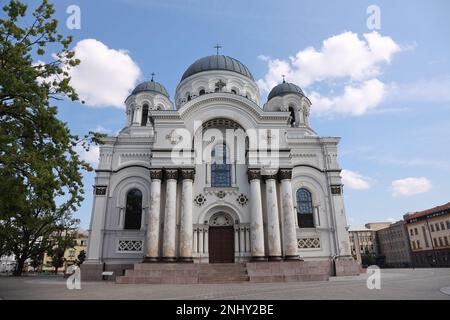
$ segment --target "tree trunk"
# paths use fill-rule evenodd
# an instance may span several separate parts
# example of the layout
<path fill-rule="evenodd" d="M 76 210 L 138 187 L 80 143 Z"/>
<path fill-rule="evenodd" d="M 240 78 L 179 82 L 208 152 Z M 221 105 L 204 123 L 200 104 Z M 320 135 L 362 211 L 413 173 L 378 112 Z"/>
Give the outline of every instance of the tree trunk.
<path fill-rule="evenodd" d="M 13 273 L 14 276 L 21 276 L 22 274 L 23 268 L 26 260 L 21 258 L 17 260 L 17 264 L 15 269 Z"/>
<path fill-rule="evenodd" d="M 58 269 L 57 265 L 55 268 L 55 272 L 54 270 L 55 274 L 56 275 L 57 275 Z"/>

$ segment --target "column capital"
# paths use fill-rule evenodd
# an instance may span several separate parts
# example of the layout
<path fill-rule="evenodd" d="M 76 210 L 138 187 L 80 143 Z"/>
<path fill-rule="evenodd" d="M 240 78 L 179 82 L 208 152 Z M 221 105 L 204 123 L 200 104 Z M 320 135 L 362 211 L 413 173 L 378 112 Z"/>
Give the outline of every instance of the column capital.
<path fill-rule="evenodd" d="M 187 179 L 190 180 L 194 180 L 195 173 L 195 169 L 182 169 L 180 170 L 181 174 L 181 179 L 183 180 Z"/>
<path fill-rule="evenodd" d="M 165 180 L 170 180 L 172 179 L 177 180 L 178 178 L 178 169 L 164 169 L 164 176 Z"/>
<path fill-rule="evenodd" d="M 254 180 L 260 180 L 261 178 L 261 170 L 259 169 L 248 169 L 248 179 L 249 181 Z"/>
<path fill-rule="evenodd" d="M 281 168 L 278 172 L 278 177 L 279 181 L 281 181 L 286 179 L 290 180 L 292 177 L 292 169 L 286 168 L 282 169 Z"/>
<path fill-rule="evenodd" d="M 152 180 L 162 180 L 163 173 L 162 169 L 150 169 L 150 176 Z"/>

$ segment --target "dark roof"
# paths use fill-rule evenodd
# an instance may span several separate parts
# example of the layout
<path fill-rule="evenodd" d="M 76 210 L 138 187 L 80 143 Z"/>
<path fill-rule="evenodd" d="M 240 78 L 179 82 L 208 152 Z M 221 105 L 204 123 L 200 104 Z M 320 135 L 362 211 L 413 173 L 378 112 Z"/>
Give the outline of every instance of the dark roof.
<path fill-rule="evenodd" d="M 288 94 L 298 94 L 302 96 L 304 96 L 302 89 L 298 86 L 292 83 L 284 82 L 283 80 L 283 83 L 279 84 L 273 88 L 270 92 L 268 96 L 268 100 L 269 100 L 277 96 L 282 96 Z"/>
<path fill-rule="evenodd" d="M 239 61 L 231 57 L 223 55 L 213 55 L 205 57 L 199 59 L 189 66 L 184 73 L 181 79 L 181 81 L 191 76 L 200 72 L 212 70 L 225 70 L 235 72 L 243 75 L 249 78 L 254 81 L 254 79 L 251 73 L 247 67 Z"/>
<path fill-rule="evenodd" d="M 159 93 L 169 98 L 169 95 L 167 91 L 164 86 L 163 86 L 159 83 L 152 80 L 150 81 L 146 81 L 142 83 L 139 84 L 132 92 L 132 94 L 136 94 L 140 92 L 149 91 Z"/>
<path fill-rule="evenodd" d="M 408 221 L 417 218 L 423 217 L 436 213 L 450 209 L 450 202 L 446 203 L 446 204 L 422 211 L 411 213 L 413 214 L 409 214 L 404 217 L 406 221 Z"/>

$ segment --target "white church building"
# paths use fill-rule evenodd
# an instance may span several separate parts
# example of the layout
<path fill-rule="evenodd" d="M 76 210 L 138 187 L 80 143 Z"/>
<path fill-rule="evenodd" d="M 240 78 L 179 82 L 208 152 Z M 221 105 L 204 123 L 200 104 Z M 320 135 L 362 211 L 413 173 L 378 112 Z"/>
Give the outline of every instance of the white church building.
<path fill-rule="evenodd" d="M 164 86 L 153 80 L 140 83 L 125 101 L 126 111 L 125 126 L 117 136 L 104 138 L 104 144 L 100 146 L 100 160 L 96 173 L 87 257 L 82 269 L 86 278 L 97 278 L 102 270 L 114 270 L 119 276 L 122 270 L 143 262 L 192 262 L 196 264 L 227 263 L 244 263 L 252 261 L 350 261 L 350 249 L 339 164 L 337 160 L 337 148 L 340 138 L 320 136 L 309 126 L 311 103 L 298 85 L 283 81 L 271 90 L 266 101 L 261 102 L 259 89 L 249 69 L 239 61 L 228 56 L 218 54 L 201 58 L 188 67 L 182 76 L 172 101 Z"/>

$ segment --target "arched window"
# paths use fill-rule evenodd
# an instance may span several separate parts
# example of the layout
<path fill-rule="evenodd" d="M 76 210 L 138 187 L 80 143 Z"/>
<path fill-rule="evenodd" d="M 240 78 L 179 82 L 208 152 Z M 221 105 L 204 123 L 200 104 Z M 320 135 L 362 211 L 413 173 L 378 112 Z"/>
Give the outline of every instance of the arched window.
<path fill-rule="evenodd" d="M 233 94 L 237 94 L 237 91 L 234 89 L 232 89 L 231 92 Z"/>
<path fill-rule="evenodd" d="M 297 204 L 297 211 L 298 223 L 300 228 L 314 228 L 313 208 L 312 197 L 311 192 L 306 189 L 302 188 L 297 190 L 296 196 Z"/>
<path fill-rule="evenodd" d="M 224 144 L 217 144 L 213 149 L 211 153 L 211 187 L 231 187 L 231 165 L 229 162 L 229 154 L 227 146 Z"/>
<path fill-rule="evenodd" d="M 186 92 L 186 97 L 187 101 L 190 101 L 191 100 L 191 96 L 189 92 L 187 94 Z"/>
<path fill-rule="evenodd" d="M 290 123 L 292 127 L 294 127 L 296 123 L 295 112 L 295 110 L 293 106 L 289 106 L 290 118 Z"/>
<path fill-rule="evenodd" d="M 143 107 L 142 112 L 141 126 L 145 126 L 147 125 L 148 117 L 149 107 L 146 103 Z"/>
<path fill-rule="evenodd" d="M 142 192 L 137 189 L 131 189 L 127 194 L 124 229 L 141 229 L 142 204 Z"/>
<path fill-rule="evenodd" d="M 205 89 L 201 89 L 199 92 L 199 96 L 206 94 L 205 93 Z"/>

